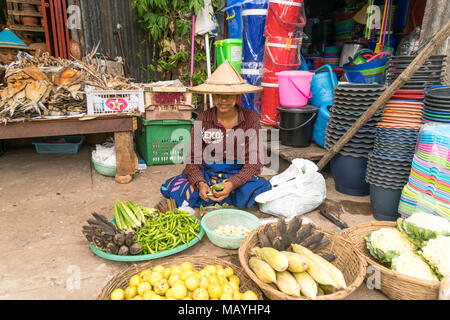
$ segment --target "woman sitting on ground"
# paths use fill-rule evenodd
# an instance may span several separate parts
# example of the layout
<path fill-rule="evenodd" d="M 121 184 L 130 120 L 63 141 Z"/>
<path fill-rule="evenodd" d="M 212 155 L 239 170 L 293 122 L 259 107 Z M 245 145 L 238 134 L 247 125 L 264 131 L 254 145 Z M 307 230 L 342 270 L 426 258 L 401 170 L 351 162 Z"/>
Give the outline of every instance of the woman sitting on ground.
<path fill-rule="evenodd" d="M 205 84 L 191 88 L 191 92 L 213 94 L 214 107 L 200 114 L 191 131 L 191 145 L 187 159 L 187 166 L 181 175 L 169 179 L 162 184 L 161 191 L 164 197 L 174 199 L 179 207 L 186 200 L 191 207 L 207 206 L 217 203 L 222 204 L 226 203 L 239 208 L 250 208 L 254 205 L 256 196 L 271 189 L 271 183 L 259 175 L 263 167 L 263 149 L 260 134 L 261 129 L 259 116 L 254 112 L 241 107 L 236 104 L 240 94 L 256 92 L 262 88 L 250 85 L 237 73 L 230 63 L 224 63 L 214 72 Z"/>

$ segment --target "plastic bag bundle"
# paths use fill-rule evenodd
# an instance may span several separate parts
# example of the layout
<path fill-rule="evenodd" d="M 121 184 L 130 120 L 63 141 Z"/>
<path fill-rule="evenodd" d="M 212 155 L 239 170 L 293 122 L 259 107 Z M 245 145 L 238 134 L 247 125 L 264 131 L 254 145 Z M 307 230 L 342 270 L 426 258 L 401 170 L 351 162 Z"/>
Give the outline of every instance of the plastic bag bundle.
<path fill-rule="evenodd" d="M 409 216 L 418 210 L 445 217 L 450 219 L 450 126 L 443 124 L 426 124 L 421 130 L 419 137 L 408 183 L 403 190 L 399 206 L 399 213 L 404 216 Z"/>
<path fill-rule="evenodd" d="M 111 139 L 105 143 L 101 145 L 99 144 L 96 145 L 96 149 L 92 152 L 92 158 L 97 162 L 103 164 L 107 166 L 116 166 L 116 156 L 114 143 Z"/>
<path fill-rule="evenodd" d="M 294 216 L 307 213 L 315 209 L 322 204 L 326 197 L 326 185 L 324 177 L 318 172 L 318 168 L 313 162 L 303 159 L 294 159 L 290 167 L 279 175 L 273 177 L 270 181 L 273 187 L 271 190 L 257 196 L 255 200 L 260 206 L 260 211 L 277 216 L 283 216 L 289 219 Z"/>

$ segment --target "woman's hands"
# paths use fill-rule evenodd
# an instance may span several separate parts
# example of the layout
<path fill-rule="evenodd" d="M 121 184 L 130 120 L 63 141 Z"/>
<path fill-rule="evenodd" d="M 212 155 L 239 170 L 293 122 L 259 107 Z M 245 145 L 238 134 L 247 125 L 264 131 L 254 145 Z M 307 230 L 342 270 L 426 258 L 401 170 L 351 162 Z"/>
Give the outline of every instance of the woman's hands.
<path fill-rule="evenodd" d="M 206 182 L 201 181 L 201 182 L 198 183 L 199 194 L 200 198 L 206 202 L 209 202 L 210 200 L 210 196 L 209 198 L 208 194 L 211 193 L 211 189 Z"/>
<path fill-rule="evenodd" d="M 224 189 L 221 191 L 217 191 L 215 190 L 211 192 L 214 194 L 214 196 L 209 196 L 209 199 L 213 201 L 218 203 L 224 200 L 229 197 L 229 196 L 234 189 L 233 185 L 231 182 L 227 181 L 217 184 L 220 185 L 224 186 Z"/>

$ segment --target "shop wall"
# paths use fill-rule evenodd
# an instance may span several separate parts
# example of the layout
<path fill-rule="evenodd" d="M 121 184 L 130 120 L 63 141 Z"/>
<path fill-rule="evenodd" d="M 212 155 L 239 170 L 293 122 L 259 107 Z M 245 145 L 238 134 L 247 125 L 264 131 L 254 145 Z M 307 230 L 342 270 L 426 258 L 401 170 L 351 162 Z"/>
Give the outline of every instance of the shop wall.
<path fill-rule="evenodd" d="M 157 77 L 158 76 L 144 69 L 148 65 L 153 63 L 153 45 L 151 41 L 149 43 L 149 35 L 144 31 L 140 27 L 133 17 L 132 0 L 75 0 L 74 3 L 79 5 L 81 9 L 82 29 L 82 41 L 85 53 L 90 52 L 100 41 L 100 46 L 98 52 L 108 55 L 113 58 L 121 55 L 121 53 L 118 36 L 113 33 L 119 23 L 122 27 L 122 36 L 125 54 L 132 76 L 139 82 L 147 82 L 151 76 Z"/>
<path fill-rule="evenodd" d="M 423 21 L 421 35 L 421 43 L 426 42 L 450 21 L 450 1 L 446 0 L 428 0 Z M 435 54 L 445 54 L 450 58 L 450 37 L 445 43 L 436 49 Z M 450 70 L 449 63 L 447 63 L 446 77 L 445 82 L 446 84 L 450 84 Z"/>

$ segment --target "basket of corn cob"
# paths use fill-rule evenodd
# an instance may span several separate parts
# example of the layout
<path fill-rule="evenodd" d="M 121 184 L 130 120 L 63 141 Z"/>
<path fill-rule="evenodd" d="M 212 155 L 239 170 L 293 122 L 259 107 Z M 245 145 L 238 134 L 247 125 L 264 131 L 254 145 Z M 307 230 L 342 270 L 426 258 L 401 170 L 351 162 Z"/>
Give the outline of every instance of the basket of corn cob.
<path fill-rule="evenodd" d="M 264 225 L 254 230 L 244 239 L 239 250 L 239 259 L 243 268 L 248 275 L 260 288 L 268 299 L 275 300 L 339 300 L 343 299 L 352 293 L 363 283 L 367 264 L 363 257 L 354 247 L 350 241 L 335 233 L 327 231 L 309 224 L 302 224 L 301 217 L 295 217 L 288 224 L 282 218 L 277 222 Z"/>
<path fill-rule="evenodd" d="M 368 273 L 366 277 L 372 277 L 378 273 L 379 284 L 378 289 L 390 298 L 397 300 L 437 300 L 439 296 L 440 279 L 449 275 L 450 265 L 450 238 L 448 233 L 450 224 L 447 219 L 419 212 L 408 218 L 400 218 L 395 222 L 373 222 L 361 224 L 348 229 L 344 232 L 344 236 L 354 244 L 358 251 L 363 254 L 368 264 L 373 271 Z"/>

